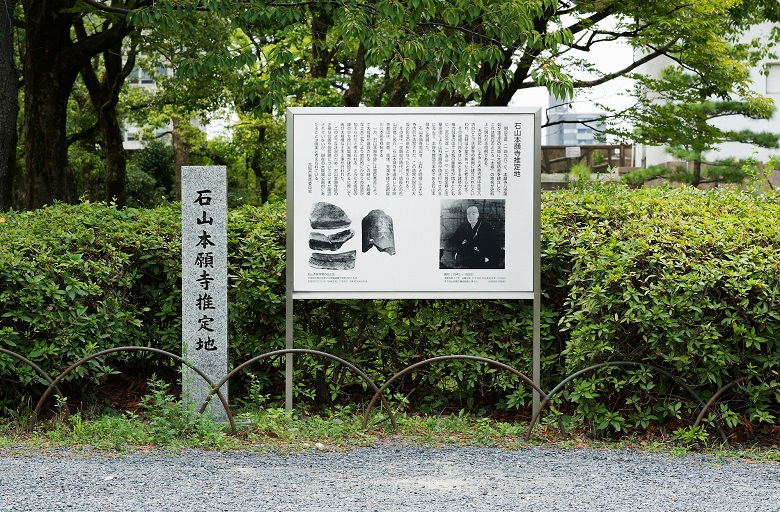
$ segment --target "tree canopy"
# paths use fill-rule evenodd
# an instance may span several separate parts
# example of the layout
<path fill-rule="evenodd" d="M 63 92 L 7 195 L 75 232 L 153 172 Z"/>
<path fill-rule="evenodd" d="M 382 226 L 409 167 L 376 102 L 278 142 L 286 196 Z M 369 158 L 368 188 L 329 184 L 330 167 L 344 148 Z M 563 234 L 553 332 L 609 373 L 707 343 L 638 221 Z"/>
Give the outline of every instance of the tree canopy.
<path fill-rule="evenodd" d="M 731 80 L 735 89 L 747 87 L 739 68 L 762 52 L 758 41 L 742 47 L 737 60 L 731 51 L 743 29 L 764 20 L 778 20 L 778 3 L 764 0 L 712 0 L 696 2 L 642 1 L 491 0 L 480 2 L 465 0 L 380 0 L 367 4 L 351 0 L 304 2 L 227 1 L 215 0 L 206 2 L 161 2 L 128 14 L 133 23 L 146 27 L 157 27 L 186 40 L 203 28 L 197 11 L 228 19 L 241 36 L 235 44 L 192 55 L 181 71 L 190 78 L 214 69 L 235 72 L 247 97 L 258 100 L 259 110 L 283 106 L 292 91 L 300 101 L 313 100 L 305 95 L 318 88 L 318 99 L 322 99 L 324 86 L 340 92 L 345 104 L 386 105 L 422 104 L 431 105 L 507 105 L 517 91 L 542 85 L 561 98 L 576 89 L 591 87 L 630 73 L 653 59 L 665 56 L 712 82 Z M 622 40 L 636 49 L 640 57 L 624 68 L 606 71 L 593 68 L 585 58 L 590 51 Z"/>
<path fill-rule="evenodd" d="M 9 47 L 7 38 L 0 39 L 0 69 L 10 69 L 8 55 L 12 51 L 22 84 L 24 163 L 17 167 L 14 157 L 0 159 L 0 184 L 16 177 L 20 194 L 16 205 L 33 209 L 56 200 L 75 201 L 77 189 L 67 158 L 69 144 L 92 137 L 104 156 L 106 197 L 123 202 L 124 158 L 116 145 L 121 121 L 117 112 L 119 92 L 137 53 L 154 54 L 177 70 L 175 78 L 162 85 L 172 116 L 184 119 L 194 111 L 208 110 L 215 103 L 232 103 L 239 112 L 260 118 L 279 115 L 287 105 L 436 105 L 507 105 L 518 91 L 542 85 L 558 97 L 635 73 L 644 63 L 666 56 L 718 93 L 741 95 L 750 86 L 743 70 L 758 59 L 768 41 L 739 42 L 739 35 L 748 27 L 764 21 L 780 21 L 780 7 L 775 0 L 621 0 L 480 0 L 375 0 L 367 3 L 354 0 L 64 0 L 5 0 L 17 44 Z M 637 57 L 622 69 L 597 69 L 586 60 L 589 52 L 620 40 L 634 47 Z M 94 125 L 78 132 L 69 131 L 67 105 L 78 80 L 85 85 L 95 117 Z M 2 119 L 11 118 L 17 96 L 8 88 L 0 98 Z M 0 157 L 13 152 L 14 144 L 5 138 L 0 141 Z M 255 140 L 262 144 L 266 133 L 261 130 Z"/>

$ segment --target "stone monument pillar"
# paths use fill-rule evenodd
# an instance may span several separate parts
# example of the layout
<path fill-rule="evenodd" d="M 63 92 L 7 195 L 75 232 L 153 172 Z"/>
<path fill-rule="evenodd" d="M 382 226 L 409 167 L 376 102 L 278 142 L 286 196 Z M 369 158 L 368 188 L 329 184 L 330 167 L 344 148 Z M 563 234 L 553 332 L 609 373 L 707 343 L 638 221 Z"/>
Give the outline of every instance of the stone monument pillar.
<path fill-rule="evenodd" d="M 182 167 L 182 339 L 184 359 L 206 373 L 216 385 L 227 373 L 227 310 L 227 212 L 226 167 Z M 208 383 L 185 365 L 182 372 L 182 399 L 184 406 L 199 409 L 211 389 Z M 216 421 L 227 421 L 227 415 L 221 402 L 214 396 L 207 410 Z M 227 399 L 228 393 L 227 384 L 220 389 Z"/>

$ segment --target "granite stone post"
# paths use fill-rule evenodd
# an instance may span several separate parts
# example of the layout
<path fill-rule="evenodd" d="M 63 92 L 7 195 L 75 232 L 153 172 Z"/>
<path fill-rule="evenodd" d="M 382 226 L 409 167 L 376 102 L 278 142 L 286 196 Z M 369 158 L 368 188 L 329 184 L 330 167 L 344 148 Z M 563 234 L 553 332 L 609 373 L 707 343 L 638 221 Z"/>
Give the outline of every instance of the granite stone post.
<path fill-rule="evenodd" d="M 183 358 L 207 374 L 216 385 L 227 373 L 227 321 L 228 315 L 227 286 L 227 213 L 226 170 L 225 166 L 213 167 L 184 166 L 182 170 L 182 329 Z M 209 384 L 195 372 L 185 365 L 182 370 L 182 399 L 185 407 L 199 409 L 211 389 Z M 213 397 L 207 410 L 216 421 L 227 421 L 227 414 L 219 400 Z M 227 384 L 220 389 L 226 398 L 228 394 Z"/>

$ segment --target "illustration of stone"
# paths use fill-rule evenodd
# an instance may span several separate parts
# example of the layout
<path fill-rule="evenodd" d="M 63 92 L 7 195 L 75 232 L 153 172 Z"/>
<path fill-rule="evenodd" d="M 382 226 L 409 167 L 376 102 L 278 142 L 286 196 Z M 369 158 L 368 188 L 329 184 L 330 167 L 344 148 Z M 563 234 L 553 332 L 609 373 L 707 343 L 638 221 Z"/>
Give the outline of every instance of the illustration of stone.
<path fill-rule="evenodd" d="M 340 207 L 330 203 L 324 202 L 318 202 L 313 205 L 310 215 L 310 224 L 313 229 L 338 229 L 347 227 L 351 224 L 351 220 Z"/>
<path fill-rule="evenodd" d="M 362 252 L 367 252 L 371 247 L 375 247 L 380 251 L 393 256 L 396 252 L 394 242 L 393 219 L 383 211 L 377 209 L 372 211 L 362 219 Z"/>
<path fill-rule="evenodd" d="M 314 250 L 320 250 L 335 251 L 341 248 L 343 244 L 354 237 L 355 233 L 353 229 L 348 229 L 329 235 L 319 232 L 311 232 L 309 239 L 309 247 Z"/>
<path fill-rule="evenodd" d="M 323 253 L 313 252 L 309 260 L 309 266 L 313 268 L 335 270 L 350 270 L 355 267 L 356 252 L 355 250 L 342 253 Z"/>

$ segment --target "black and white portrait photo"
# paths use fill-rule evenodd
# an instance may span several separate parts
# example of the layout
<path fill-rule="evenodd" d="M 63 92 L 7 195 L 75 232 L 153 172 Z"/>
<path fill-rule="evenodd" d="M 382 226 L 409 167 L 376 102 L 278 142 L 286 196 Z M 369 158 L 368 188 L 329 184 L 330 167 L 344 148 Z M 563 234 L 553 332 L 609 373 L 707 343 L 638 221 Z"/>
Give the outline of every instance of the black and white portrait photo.
<path fill-rule="evenodd" d="M 441 207 L 440 252 L 439 265 L 440 269 L 505 269 L 505 201 L 493 199 L 468 199 L 466 200 L 444 200 Z"/>

